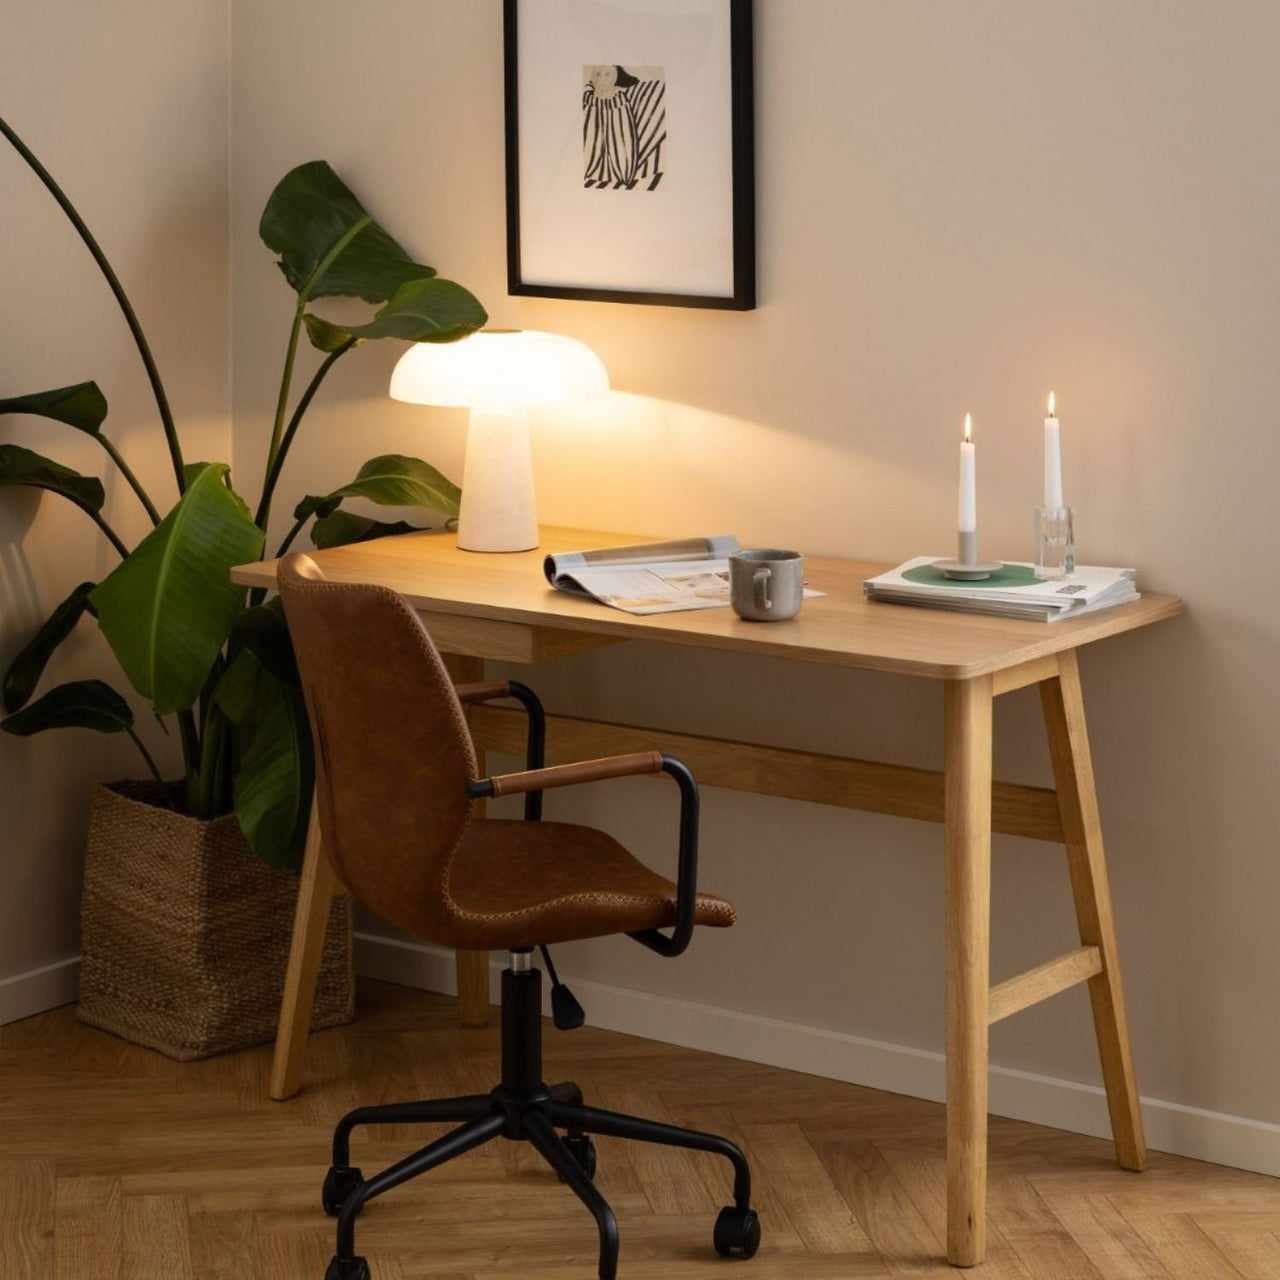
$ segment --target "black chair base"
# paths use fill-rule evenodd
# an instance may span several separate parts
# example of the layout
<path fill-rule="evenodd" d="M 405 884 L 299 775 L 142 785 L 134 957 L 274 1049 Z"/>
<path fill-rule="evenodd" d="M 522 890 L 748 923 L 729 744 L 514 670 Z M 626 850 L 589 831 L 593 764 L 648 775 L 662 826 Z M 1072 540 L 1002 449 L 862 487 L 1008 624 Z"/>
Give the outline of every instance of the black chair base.
<path fill-rule="evenodd" d="M 597 1157 L 590 1134 L 616 1137 L 718 1154 L 730 1160 L 734 1171 L 733 1204 L 723 1209 L 714 1227 L 713 1246 L 723 1256 L 753 1257 L 760 1244 L 760 1225 L 750 1202 L 750 1173 L 743 1151 L 725 1138 L 586 1106 L 580 1089 L 573 1082 L 548 1086 L 541 1081 L 541 973 L 529 968 L 502 973 L 503 1083 L 486 1095 L 356 1109 L 341 1120 L 334 1133 L 333 1163 L 324 1182 L 321 1199 L 326 1212 L 337 1217 L 337 1249 L 324 1280 L 372 1280 L 366 1260 L 355 1253 L 354 1229 L 357 1216 L 368 1201 L 497 1137 L 529 1142 L 593 1214 L 600 1235 L 599 1279 L 616 1280 L 619 1243 L 618 1225 L 614 1212 L 592 1182 Z M 459 1124 L 453 1131 L 368 1180 L 350 1162 L 350 1134 L 355 1127 L 370 1124 L 441 1123 Z"/>

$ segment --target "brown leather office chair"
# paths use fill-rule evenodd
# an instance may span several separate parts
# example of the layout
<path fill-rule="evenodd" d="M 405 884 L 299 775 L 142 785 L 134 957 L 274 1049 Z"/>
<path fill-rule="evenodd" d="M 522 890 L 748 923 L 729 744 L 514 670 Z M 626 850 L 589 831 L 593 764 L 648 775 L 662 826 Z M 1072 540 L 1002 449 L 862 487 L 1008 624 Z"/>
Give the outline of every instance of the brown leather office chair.
<path fill-rule="evenodd" d="M 420 938 L 452 948 L 510 951 L 510 965 L 502 974 L 502 1081 L 489 1094 L 356 1109 L 335 1128 L 332 1163 L 321 1194 L 325 1211 L 337 1217 L 337 1249 L 325 1280 L 369 1280 L 369 1264 L 355 1253 L 355 1220 L 367 1201 L 496 1137 L 528 1141 L 589 1208 L 600 1230 L 599 1278 L 614 1280 L 619 1234 L 614 1213 L 592 1182 L 596 1162 L 591 1133 L 714 1152 L 732 1161 L 734 1203 L 720 1212 L 712 1242 L 720 1254 L 751 1257 L 759 1246 L 760 1226 L 750 1203 L 750 1173 L 742 1151 L 724 1138 L 587 1107 L 576 1084 L 547 1085 L 542 1078 L 541 973 L 531 964 L 533 948 L 573 940 L 624 933 L 667 956 L 683 952 L 696 924 L 730 926 L 736 917 L 729 903 L 696 890 L 698 790 L 684 764 L 653 751 L 543 769 L 544 717 L 534 694 L 516 682 L 498 681 L 454 688 L 426 628 L 404 600 L 388 589 L 326 581 L 313 560 L 297 553 L 282 560 L 277 579 L 298 660 L 315 743 L 319 816 L 325 849 L 343 883 L 374 911 Z M 681 794 L 678 884 L 654 873 L 604 832 L 584 826 L 540 821 L 543 790 L 577 783 L 659 771 L 674 778 Z M 516 696 L 529 713 L 529 768 L 524 772 L 482 779 L 462 704 Z M 361 1124 L 457 1121 L 460 1127 L 368 1180 L 350 1162 L 350 1135 Z M 525 819 L 477 818 L 477 799 L 523 793 Z"/>

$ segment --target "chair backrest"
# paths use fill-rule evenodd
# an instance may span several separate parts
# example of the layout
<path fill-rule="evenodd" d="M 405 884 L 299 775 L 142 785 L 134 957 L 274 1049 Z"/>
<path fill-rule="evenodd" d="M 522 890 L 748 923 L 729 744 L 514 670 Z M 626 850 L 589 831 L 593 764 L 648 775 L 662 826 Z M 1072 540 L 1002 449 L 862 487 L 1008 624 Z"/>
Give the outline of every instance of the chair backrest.
<path fill-rule="evenodd" d="M 344 885 L 380 915 L 434 941 L 448 942 L 452 915 L 448 894 L 449 868 L 476 806 L 467 793 L 467 783 L 478 778 L 477 759 L 462 708 L 436 647 L 411 606 L 388 588 L 327 581 L 313 559 L 296 553 L 280 561 L 278 585 L 295 648 L 314 739 L 320 824 L 326 849 Z"/>

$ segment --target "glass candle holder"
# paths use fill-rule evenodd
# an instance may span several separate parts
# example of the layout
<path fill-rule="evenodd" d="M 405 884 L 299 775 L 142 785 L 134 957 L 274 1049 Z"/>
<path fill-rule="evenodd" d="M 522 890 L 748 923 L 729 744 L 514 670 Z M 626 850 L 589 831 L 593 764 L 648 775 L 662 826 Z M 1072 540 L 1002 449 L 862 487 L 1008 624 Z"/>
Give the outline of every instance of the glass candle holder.
<path fill-rule="evenodd" d="M 1035 532 L 1036 540 L 1035 575 L 1042 580 L 1054 580 L 1069 577 L 1075 570 L 1075 558 L 1072 511 L 1069 507 L 1038 507 L 1035 513 Z"/>

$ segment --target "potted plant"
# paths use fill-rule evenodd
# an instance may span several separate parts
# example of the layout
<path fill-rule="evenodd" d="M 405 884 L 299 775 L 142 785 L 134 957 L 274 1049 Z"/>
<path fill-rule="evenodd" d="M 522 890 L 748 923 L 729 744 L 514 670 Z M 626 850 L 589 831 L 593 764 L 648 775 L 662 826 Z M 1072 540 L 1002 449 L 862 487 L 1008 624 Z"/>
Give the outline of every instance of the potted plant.
<path fill-rule="evenodd" d="M 367 341 L 389 337 L 426 342 L 455 342 L 483 326 L 487 314 L 469 291 L 412 259 L 366 210 L 327 163 L 313 160 L 286 173 L 267 201 L 259 231 L 297 297 L 257 506 L 251 510 L 223 462 L 189 462 L 146 338 L 119 279 L 73 204 L 15 132 L 0 118 L 0 131 L 57 201 L 95 260 L 125 317 L 153 392 L 178 496 L 164 513 L 104 431 L 107 401 L 92 381 L 0 400 L 0 413 L 37 414 L 92 436 L 135 495 L 153 527 L 135 546 L 129 546 L 105 520 L 103 483 L 16 444 L 0 442 L 0 486 L 28 486 L 52 492 L 79 507 L 117 551 L 120 561 L 101 582 L 82 582 L 54 611 L 11 663 L 2 683 L 3 731 L 22 736 L 64 727 L 128 735 L 137 746 L 149 779 L 97 788 L 93 799 L 82 911 L 81 1018 L 184 1060 L 269 1039 L 279 1003 L 293 904 L 311 802 L 313 763 L 306 715 L 285 621 L 277 603 L 230 584 L 230 568 L 265 555 L 267 527 L 283 470 L 312 400 L 335 362 Z M 390 454 L 370 459 L 347 484 L 300 501 L 278 555 L 308 526 L 319 547 L 361 541 L 410 528 L 343 511 L 347 497 L 458 514 L 459 488 L 422 459 Z M 34 697 L 50 656 L 87 614 L 95 619 L 130 685 L 176 733 L 184 757 L 182 779 L 166 781 L 137 733 L 130 703 L 103 680 L 74 680 Z M 352 1016 L 350 904 L 340 900 L 331 919 L 316 1009 L 316 1025 L 331 1025 Z M 342 326 L 311 309 L 318 298 L 356 297 L 378 307 L 366 324 Z M 321 357 L 305 388 L 291 401 L 303 334 Z"/>

